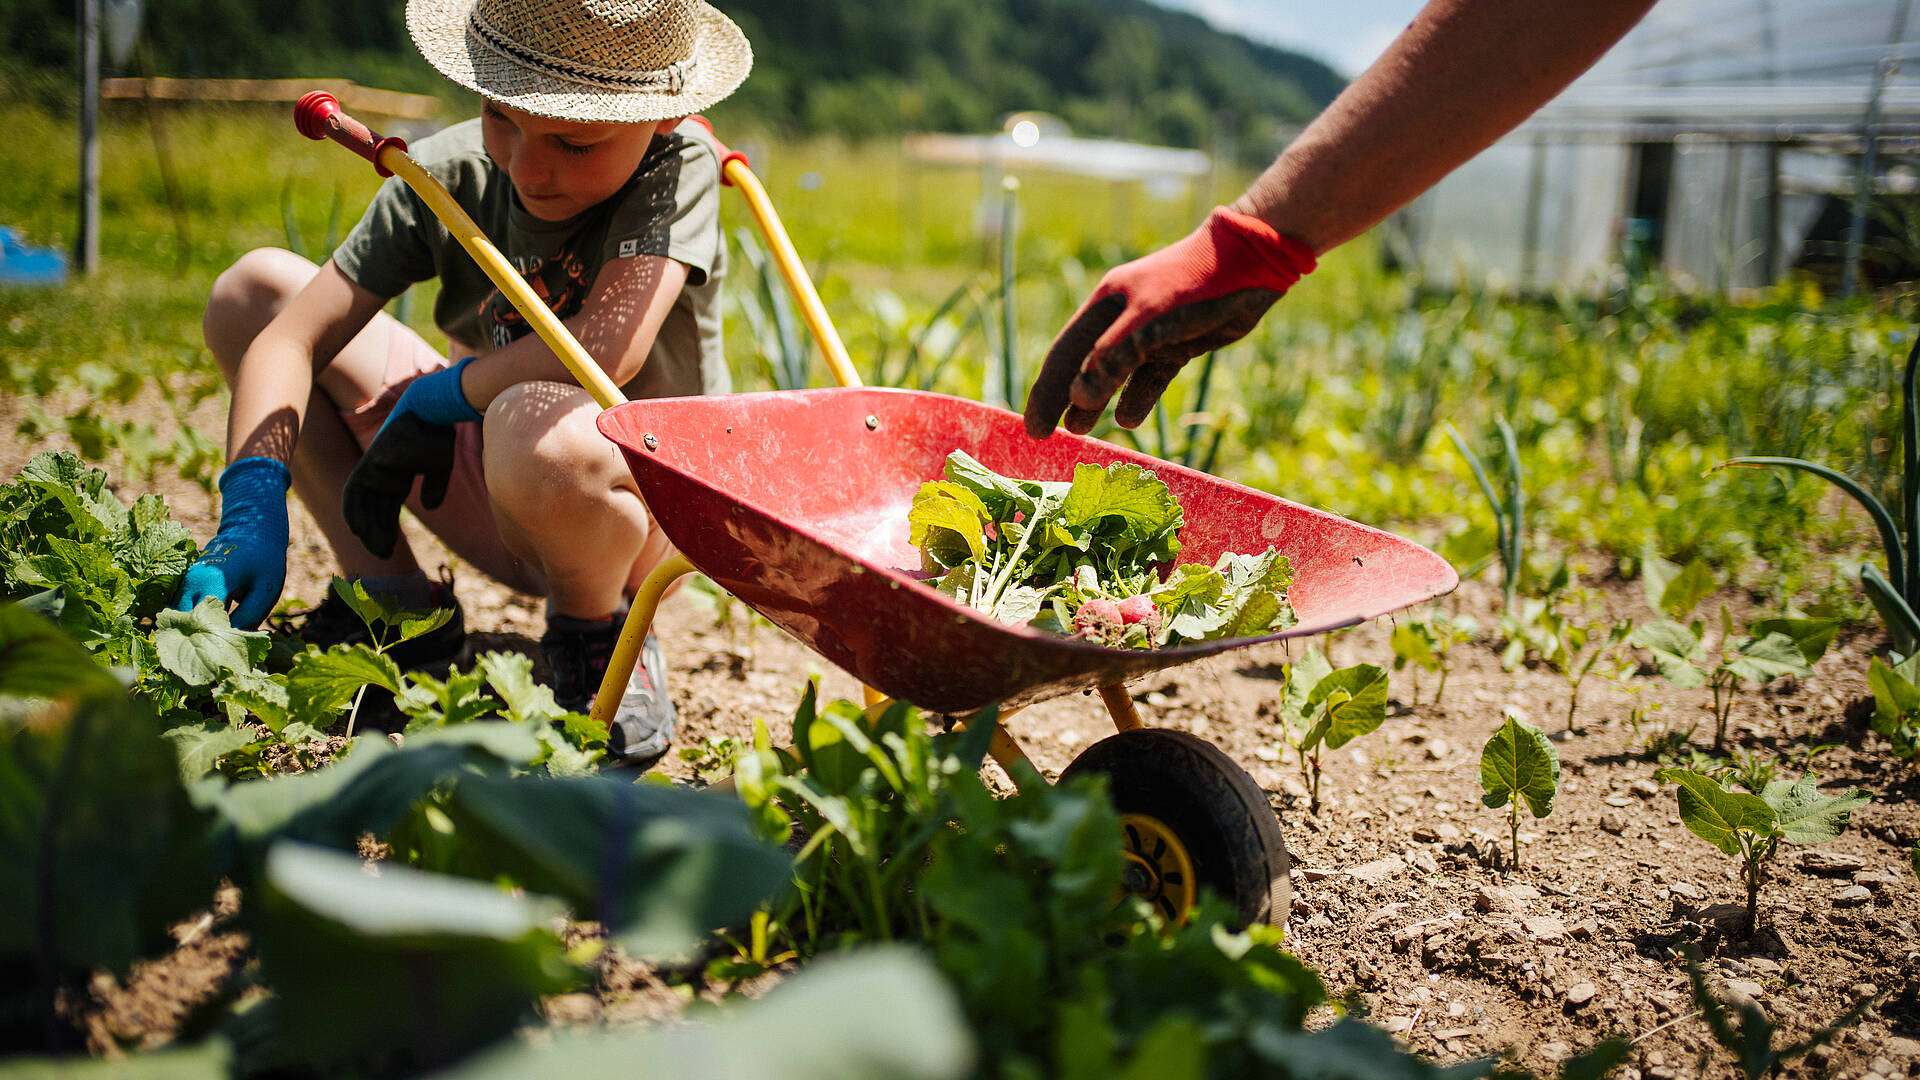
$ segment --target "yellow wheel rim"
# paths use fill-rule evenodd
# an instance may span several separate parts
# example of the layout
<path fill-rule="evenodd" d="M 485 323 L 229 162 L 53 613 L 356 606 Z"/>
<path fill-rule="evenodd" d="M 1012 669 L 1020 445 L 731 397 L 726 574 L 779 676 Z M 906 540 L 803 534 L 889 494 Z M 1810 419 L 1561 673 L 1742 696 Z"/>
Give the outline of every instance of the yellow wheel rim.
<path fill-rule="evenodd" d="M 1127 863 L 1123 880 L 1127 892 L 1145 899 L 1172 925 L 1184 922 L 1196 901 L 1197 885 L 1191 859 L 1184 844 L 1171 828 L 1149 814 L 1129 813 L 1123 815 L 1124 855 Z"/>

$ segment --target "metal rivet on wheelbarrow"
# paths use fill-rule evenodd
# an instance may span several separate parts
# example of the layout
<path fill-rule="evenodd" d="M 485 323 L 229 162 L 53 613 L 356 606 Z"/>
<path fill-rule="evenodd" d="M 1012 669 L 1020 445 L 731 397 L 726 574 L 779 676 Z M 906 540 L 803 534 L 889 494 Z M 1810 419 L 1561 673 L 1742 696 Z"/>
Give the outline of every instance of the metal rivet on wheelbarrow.
<path fill-rule="evenodd" d="M 656 450 L 658 445 L 658 440 L 653 434 L 646 434 L 643 438 L 643 443 L 648 450 Z"/>
<path fill-rule="evenodd" d="M 877 430 L 880 422 L 877 416 L 870 414 L 865 417 L 865 425 L 868 430 Z"/>

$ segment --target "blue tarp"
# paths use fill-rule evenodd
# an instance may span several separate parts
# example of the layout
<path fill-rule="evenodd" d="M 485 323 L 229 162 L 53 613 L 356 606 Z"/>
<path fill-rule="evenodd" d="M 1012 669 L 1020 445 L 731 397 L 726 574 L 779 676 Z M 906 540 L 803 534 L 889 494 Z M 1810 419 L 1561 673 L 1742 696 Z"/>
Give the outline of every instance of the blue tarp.
<path fill-rule="evenodd" d="M 15 229 L 0 226 L 0 285 L 55 285 L 64 283 L 67 275 L 67 259 L 64 253 L 52 249 L 34 247 L 24 243 Z"/>

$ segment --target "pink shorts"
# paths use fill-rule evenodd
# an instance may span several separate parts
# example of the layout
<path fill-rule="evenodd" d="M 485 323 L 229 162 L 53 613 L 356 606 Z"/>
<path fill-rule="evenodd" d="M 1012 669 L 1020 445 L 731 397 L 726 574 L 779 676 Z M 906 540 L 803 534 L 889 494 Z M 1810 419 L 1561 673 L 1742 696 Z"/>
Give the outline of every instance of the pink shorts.
<path fill-rule="evenodd" d="M 429 530 L 461 558 L 489 576 L 517 590 L 539 594 L 543 591 L 525 563 L 507 549 L 496 524 L 484 476 L 482 424 L 457 424 L 454 463 L 445 499 L 438 508 L 426 509 L 420 505 L 418 486 L 405 504 Z M 418 376 L 447 367 L 449 361 L 423 339 L 398 320 L 380 319 L 391 327 L 383 387 L 373 398 L 341 416 L 363 451 L 369 444 L 408 385 Z"/>

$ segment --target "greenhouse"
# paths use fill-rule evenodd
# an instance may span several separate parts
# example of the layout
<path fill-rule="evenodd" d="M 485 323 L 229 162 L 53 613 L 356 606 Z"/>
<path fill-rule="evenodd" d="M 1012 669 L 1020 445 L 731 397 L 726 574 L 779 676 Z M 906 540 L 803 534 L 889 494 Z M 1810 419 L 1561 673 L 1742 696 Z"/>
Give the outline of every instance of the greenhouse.
<path fill-rule="evenodd" d="M 1399 217 L 1390 253 L 1439 285 L 1476 278 L 1517 289 L 1591 288 L 1615 266 L 1657 266 L 1700 288 L 1722 291 L 1762 287 L 1796 268 L 1814 273 L 1831 287 L 1847 291 L 1891 274 L 1912 274 L 1914 215 L 1905 198 L 1920 190 L 1913 167 L 1920 140 L 1920 15 L 1909 0 L 1661 0 L 1646 19 L 1588 73 L 1518 130 L 1457 171 Z"/>

